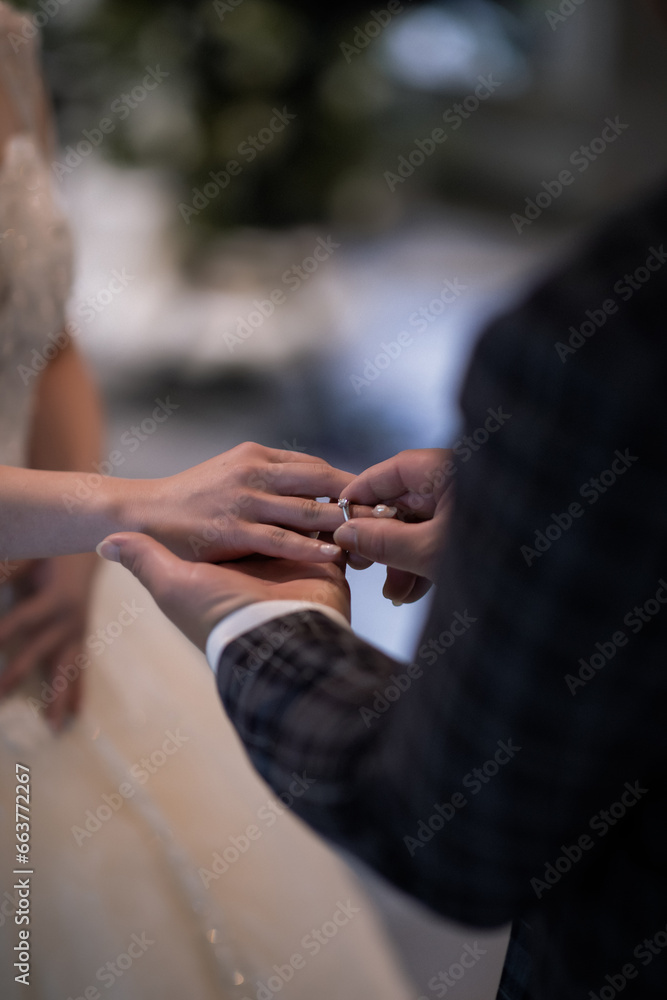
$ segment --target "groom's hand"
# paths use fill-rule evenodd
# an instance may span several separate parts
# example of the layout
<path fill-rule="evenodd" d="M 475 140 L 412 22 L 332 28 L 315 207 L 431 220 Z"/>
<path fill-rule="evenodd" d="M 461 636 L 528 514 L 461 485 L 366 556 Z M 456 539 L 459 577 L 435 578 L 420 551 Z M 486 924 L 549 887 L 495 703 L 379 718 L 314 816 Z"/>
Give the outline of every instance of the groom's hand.
<path fill-rule="evenodd" d="M 421 449 L 401 452 L 394 457 L 367 470 L 349 484 L 342 495 L 357 504 L 373 506 L 381 502 L 396 506 L 403 515 L 412 515 L 413 523 L 405 523 L 401 520 L 355 517 L 335 531 L 334 541 L 349 553 L 351 566 L 361 569 L 375 562 L 388 566 L 384 596 L 398 604 L 415 602 L 427 593 L 435 576 L 439 552 L 443 543 L 453 497 L 451 487 L 455 475 L 451 451 L 440 449 Z"/>
<path fill-rule="evenodd" d="M 350 618 L 350 597 L 342 560 L 336 563 L 302 563 L 262 557 L 251 557 L 233 564 L 217 565 L 184 561 L 149 536 L 132 533 L 119 533 L 108 537 L 98 548 L 100 555 L 111 561 L 120 562 L 145 586 L 163 612 L 194 644 L 204 651 L 209 634 L 216 624 L 233 612 L 249 604 L 270 600 L 303 600 L 328 605 Z"/>

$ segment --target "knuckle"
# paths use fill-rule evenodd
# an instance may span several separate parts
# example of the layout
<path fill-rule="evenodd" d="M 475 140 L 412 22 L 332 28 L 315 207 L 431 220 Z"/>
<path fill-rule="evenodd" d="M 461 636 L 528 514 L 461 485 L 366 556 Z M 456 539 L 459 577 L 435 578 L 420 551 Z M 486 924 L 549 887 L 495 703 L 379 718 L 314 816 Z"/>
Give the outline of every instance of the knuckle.
<path fill-rule="evenodd" d="M 253 474 L 255 470 L 255 464 L 251 461 L 242 461 L 234 464 L 234 478 L 236 482 L 243 483 L 247 483 L 250 478 Z"/>
<path fill-rule="evenodd" d="M 273 543 L 274 547 L 281 549 L 287 545 L 291 534 L 283 528 L 276 527 L 272 527 L 269 532 L 268 538 Z"/>
<path fill-rule="evenodd" d="M 247 490 L 241 489 L 237 495 L 234 502 L 234 510 L 240 509 L 241 510 L 245 510 L 253 504 L 254 500 L 254 495 L 251 490 Z M 245 478 L 249 478 L 250 474 Z"/>
<path fill-rule="evenodd" d="M 232 521 L 225 530 L 224 534 L 221 538 L 221 544 L 225 551 L 236 551 L 245 548 L 248 542 L 249 534 L 248 526 L 242 522 L 236 521 Z"/>
<path fill-rule="evenodd" d="M 301 502 L 300 513 L 303 519 L 309 523 L 320 523 L 324 514 L 328 513 L 323 509 L 327 506 L 316 501 L 310 500 L 305 500 Z"/>
<path fill-rule="evenodd" d="M 245 441 L 234 447 L 232 451 L 237 454 L 248 455 L 246 456 L 251 457 L 253 453 L 259 446 L 254 443 L 255 442 Z"/>
<path fill-rule="evenodd" d="M 159 579 L 152 581 L 150 589 L 157 601 L 165 599 L 179 590 L 183 582 L 181 575 L 175 567 L 169 566 L 165 571 L 160 574 Z M 201 567 L 201 563 L 189 564 L 188 581 L 195 579 L 196 570 Z"/>
<path fill-rule="evenodd" d="M 209 572 L 210 568 L 208 564 L 200 563 L 190 565 L 188 572 L 188 583 L 194 586 L 205 585 L 210 582 L 209 577 Z"/>

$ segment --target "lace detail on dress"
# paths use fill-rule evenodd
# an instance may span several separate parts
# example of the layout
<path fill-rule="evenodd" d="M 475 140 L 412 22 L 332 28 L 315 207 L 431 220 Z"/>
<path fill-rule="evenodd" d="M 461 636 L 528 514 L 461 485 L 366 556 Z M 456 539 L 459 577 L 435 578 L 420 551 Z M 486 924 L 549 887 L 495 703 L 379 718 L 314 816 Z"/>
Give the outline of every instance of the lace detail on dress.
<path fill-rule="evenodd" d="M 39 374 L 59 351 L 54 341 L 63 330 L 65 323 L 65 307 L 71 283 L 72 259 L 72 242 L 67 224 L 54 199 L 49 172 L 34 137 L 26 134 L 12 137 L 6 146 L 4 162 L 0 168 L 0 464 L 24 464 L 33 397 Z"/>
<path fill-rule="evenodd" d="M 38 56 L 39 40 L 31 21 L 0 1 L 0 82 L 14 106 L 21 124 L 21 132 L 13 135 L 0 152 L 0 464 L 25 464 L 27 439 L 35 387 L 40 373 L 58 352 L 52 341 L 62 332 L 65 322 L 65 307 L 71 284 L 72 244 L 68 226 L 55 201 L 51 175 L 43 156 L 37 132 L 43 98 Z"/>

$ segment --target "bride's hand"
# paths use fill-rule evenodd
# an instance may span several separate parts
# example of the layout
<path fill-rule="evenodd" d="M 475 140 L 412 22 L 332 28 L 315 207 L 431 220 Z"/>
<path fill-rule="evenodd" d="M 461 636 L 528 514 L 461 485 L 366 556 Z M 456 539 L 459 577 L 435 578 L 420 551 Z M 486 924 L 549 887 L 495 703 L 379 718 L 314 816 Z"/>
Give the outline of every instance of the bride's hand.
<path fill-rule="evenodd" d="M 46 716 L 55 730 L 60 730 L 68 717 L 76 714 L 80 706 L 82 691 L 82 671 L 78 671 L 74 681 L 68 678 L 65 671 L 84 650 L 90 589 L 97 562 L 96 556 L 76 555 L 26 562 L 17 569 L 5 586 L 12 586 L 17 600 L 9 612 L 0 618 L 0 650 L 6 655 L 7 663 L 0 677 L 0 697 L 4 697 L 31 675 L 39 673 L 45 681 L 50 698 L 45 710 Z"/>
<path fill-rule="evenodd" d="M 233 560 L 253 554 L 312 562 L 330 562 L 342 554 L 336 546 L 308 536 L 320 532 L 333 533 L 343 522 L 343 516 L 336 504 L 317 503 L 316 497 L 337 497 L 352 477 L 319 459 L 296 452 L 277 450 L 250 443 L 244 443 L 198 466 L 166 479 L 143 483 L 144 497 L 131 519 L 135 530 L 152 536 L 183 558 L 191 561 L 220 562 Z"/>

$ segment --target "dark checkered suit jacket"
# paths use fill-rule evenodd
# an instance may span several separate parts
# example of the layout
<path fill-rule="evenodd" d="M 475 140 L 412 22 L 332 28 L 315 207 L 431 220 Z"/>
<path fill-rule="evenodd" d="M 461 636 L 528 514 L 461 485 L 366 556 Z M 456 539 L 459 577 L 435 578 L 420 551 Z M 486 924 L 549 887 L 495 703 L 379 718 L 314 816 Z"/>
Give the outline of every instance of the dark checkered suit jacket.
<path fill-rule="evenodd" d="M 411 666 L 396 662 L 315 612 L 270 623 L 234 642 L 221 657 L 218 683 L 223 702 L 257 769 L 277 791 L 287 789 L 295 771 L 316 782 L 294 807 L 305 820 L 443 915 L 482 928 L 523 918 L 530 927 L 534 973 L 531 997 L 575 1000 L 667 997 L 667 434 L 667 193 L 663 190 L 607 227 L 577 259 L 547 281 L 516 311 L 495 323 L 478 344 L 461 398 L 467 434 L 480 446 L 456 473 L 456 501 L 428 625 Z M 483 428 L 491 407 L 510 417 L 484 441 Z"/>

